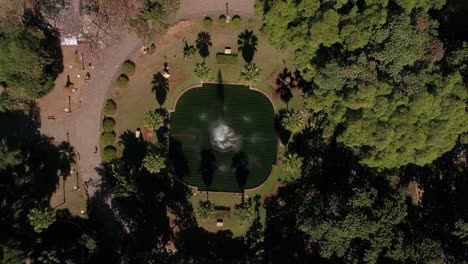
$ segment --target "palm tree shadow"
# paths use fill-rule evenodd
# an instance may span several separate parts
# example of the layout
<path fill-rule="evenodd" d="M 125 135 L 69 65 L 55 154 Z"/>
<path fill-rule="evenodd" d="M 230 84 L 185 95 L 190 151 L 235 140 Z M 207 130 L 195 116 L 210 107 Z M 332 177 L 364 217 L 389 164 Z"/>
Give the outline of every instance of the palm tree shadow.
<path fill-rule="evenodd" d="M 203 59 L 205 62 L 205 58 L 209 56 L 209 46 L 210 48 L 213 44 L 212 45 L 211 35 L 207 32 L 206 32 L 203 31 L 198 33 L 196 43 L 196 47 L 198 50 L 199 54 Z"/>
<path fill-rule="evenodd" d="M 250 175 L 250 171 L 249 166 L 248 157 L 246 153 L 241 151 L 241 152 L 235 154 L 232 158 L 232 163 L 231 168 L 232 168 L 235 175 L 236 180 L 239 186 L 242 191 L 242 204 L 244 201 L 244 191 L 248 176 Z"/>
<path fill-rule="evenodd" d="M 199 171 L 202 175 L 203 181 L 206 187 L 207 195 L 207 201 L 208 199 L 208 190 L 213 181 L 213 177 L 215 168 L 216 158 L 212 150 L 210 149 L 205 149 L 201 151 L 201 157 Z"/>
<path fill-rule="evenodd" d="M 169 158 L 172 164 L 172 169 L 174 170 L 174 174 L 181 179 L 190 173 L 187 159 L 183 151 L 181 143 L 172 137 L 170 137 L 169 140 Z"/>
<path fill-rule="evenodd" d="M 287 103 L 293 98 L 292 89 L 296 87 L 295 82 L 295 80 L 291 71 L 290 71 L 286 68 L 284 68 L 282 72 L 278 74 L 278 76 L 276 80 L 277 90 L 276 88 L 276 93 L 280 95 L 281 100 Z"/>
<path fill-rule="evenodd" d="M 245 31 L 239 34 L 237 43 L 238 45 L 238 51 L 240 51 L 245 62 L 250 63 L 252 62 L 255 52 L 257 51 L 258 39 L 254 34 L 253 31 L 245 30 Z"/>
<path fill-rule="evenodd" d="M 122 158 L 131 164 L 136 166 L 140 165 L 142 161 L 146 154 L 147 149 L 147 145 L 142 137 L 136 138 L 134 131 L 126 130 L 120 137 L 119 145 L 123 145 L 124 148 L 122 154 Z"/>
<path fill-rule="evenodd" d="M 152 86 L 152 91 L 155 95 L 156 100 L 161 107 L 164 103 L 165 103 L 169 89 L 169 83 L 168 79 L 163 76 L 161 72 L 159 72 L 153 75 Z"/>

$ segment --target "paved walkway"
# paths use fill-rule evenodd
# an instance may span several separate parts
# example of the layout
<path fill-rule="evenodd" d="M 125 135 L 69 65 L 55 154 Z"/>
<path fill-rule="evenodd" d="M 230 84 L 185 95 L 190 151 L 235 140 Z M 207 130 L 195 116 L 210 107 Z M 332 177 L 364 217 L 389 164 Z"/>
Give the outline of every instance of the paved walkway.
<path fill-rule="evenodd" d="M 228 11 L 229 15 L 233 16 L 237 14 L 241 16 L 254 16 L 254 6 L 255 0 L 181 0 L 180 3 L 181 7 L 176 14 L 173 21 L 175 22 L 179 20 L 188 18 L 196 16 L 213 15 L 217 17 L 222 14 L 226 14 L 226 2 L 228 5 Z"/>
<path fill-rule="evenodd" d="M 100 150 L 95 151 L 96 146 L 100 145 L 100 135 L 101 113 L 108 90 L 117 76 L 117 72 L 124 60 L 130 56 L 135 50 L 141 46 L 142 41 L 133 35 L 123 33 L 118 41 L 115 45 L 104 50 L 103 59 L 96 65 L 91 79 L 84 88 L 84 90 L 81 94 L 81 108 L 73 111 L 68 118 L 53 120 L 41 120 L 41 132 L 53 138 L 55 142 L 69 141 L 79 156 L 79 173 L 83 180 L 88 183 L 88 196 L 93 197 L 101 183 L 101 177 L 96 170 L 100 167 L 101 161 Z M 173 22 L 191 17 L 212 14 L 220 15 L 226 13 L 226 3 L 228 3 L 229 15 L 253 16 L 254 12 L 254 0 L 181 0 L 181 6 L 179 10 L 176 14 Z"/>
<path fill-rule="evenodd" d="M 81 95 L 82 101 L 80 109 L 73 111 L 68 118 L 53 120 L 41 120 L 41 132 L 52 138 L 53 136 L 55 142 L 69 141 L 79 156 L 79 173 L 83 180 L 88 183 L 88 193 L 90 197 L 93 197 L 101 182 L 101 177 L 96 170 L 101 164 L 101 158 L 100 151 L 94 152 L 97 145 L 99 148 L 100 136 L 101 113 L 108 90 L 111 86 L 117 75 L 119 69 L 123 62 L 137 49 L 141 46 L 141 40 L 135 36 L 122 32 L 116 44 L 104 50 L 103 59 L 96 65 L 91 79 L 85 86 Z"/>

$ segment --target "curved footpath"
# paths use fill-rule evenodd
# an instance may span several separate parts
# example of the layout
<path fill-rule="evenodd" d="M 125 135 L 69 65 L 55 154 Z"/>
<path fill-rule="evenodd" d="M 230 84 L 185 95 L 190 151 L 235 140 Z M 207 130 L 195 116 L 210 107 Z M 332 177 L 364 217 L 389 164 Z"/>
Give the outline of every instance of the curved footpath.
<path fill-rule="evenodd" d="M 141 46 L 142 41 L 134 35 L 126 33 L 119 34 L 119 41 L 114 45 L 109 47 L 104 50 L 102 60 L 96 65 L 91 79 L 84 88 L 80 96 L 82 101 L 80 109 L 72 112 L 69 117 L 58 120 L 51 120 L 45 119 L 41 120 L 41 126 L 40 131 L 50 137 L 53 137 L 55 142 L 69 141 L 74 148 L 80 159 L 76 158 L 79 164 L 79 172 L 81 177 L 88 184 L 88 193 L 89 197 L 93 197 L 101 183 L 101 178 L 96 169 L 99 168 L 102 161 L 100 151 L 95 151 L 96 146 L 100 146 L 100 133 L 101 113 L 108 90 L 111 86 L 123 62 L 137 49 Z"/>
<path fill-rule="evenodd" d="M 41 120 L 41 126 L 40 131 L 50 137 L 53 137 L 55 142 L 69 141 L 79 156 L 79 172 L 81 177 L 88 184 L 88 194 L 90 198 L 94 196 L 100 187 L 101 181 L 101 177 L 97 171 L 100 166 L 102 161 L 100 151 L 95 152 L 95 148 L 100 145 L 100 135 L 101 113 L 107 93 L 117 75 L 119 69 L 123 62 L 136 50 L 142 45 L 142 41 L 132 34 L 122 33 L 119 38 L 118 43 L 104 50 L 102 59 L 95 67 L 92 78 L 86 85 L 81 95 L 81 105 L 80 109 L 72 112 L 69 117 L 58 120 L 51 120 L 45 119 Z M 227 0 L 223 1 L 215 0 L 181 0 L 181 5 L 179 10 L 174 17 L 174 22 L 183 19 L 195 16 L 200 16 L 213 13 L 225 13 L 227 2 L 230 14 L 234 14 L 239 13 L 244 15 L 253 16 L 254 12 L 254 0 L 247 0 L 243 1 L 233 0 Z"/>

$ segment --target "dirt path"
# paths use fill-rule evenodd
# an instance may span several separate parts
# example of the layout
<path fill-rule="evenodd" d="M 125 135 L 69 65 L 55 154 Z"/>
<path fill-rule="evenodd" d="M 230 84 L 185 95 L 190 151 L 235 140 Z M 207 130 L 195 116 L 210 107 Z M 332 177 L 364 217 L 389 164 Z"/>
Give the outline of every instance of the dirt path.
<path fill-rule="evenodd" d="M 72 108 L 72 112 L 68 118 L 52 120 L 45 119 L 41 120 L 41 132 L 53 138 L 55 142 L 69 141 L 74 147 L 79 159 L 80 168 L 79 173 L 83 180 L 88 183 L 88 195 L 92 198 L 98 189 L 101 183 L 101 177 L 96 170 L 101 164 L 101 158 L 100 151 L 95 151 L 96 146 L 99 146 L 101 116 L 101 112 L 107 92 L 116 76 L 121 65 L 128 56 L 141 46 L 141 40 L 135 36 L 125 33 L 121 33 L 118 43 L 104 50 L 103 59 L 95 67 L 92 78 L 86 85 L 81 95 L 81 107 L 75 111 Z"/>

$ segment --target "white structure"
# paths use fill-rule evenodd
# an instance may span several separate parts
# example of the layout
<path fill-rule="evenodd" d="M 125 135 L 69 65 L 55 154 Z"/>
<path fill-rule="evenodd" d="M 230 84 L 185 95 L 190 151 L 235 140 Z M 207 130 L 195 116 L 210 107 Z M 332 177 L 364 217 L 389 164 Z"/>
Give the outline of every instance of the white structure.
<path fill-rule="evenodd" d="M 64 46 L 74 46 L 78 45 L 77 38 L 75 37 L 62 37 L 60 38 L 61 42 L 61 45 Z"/>

